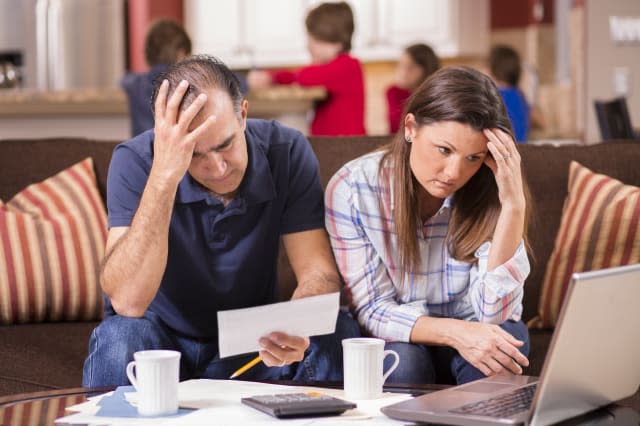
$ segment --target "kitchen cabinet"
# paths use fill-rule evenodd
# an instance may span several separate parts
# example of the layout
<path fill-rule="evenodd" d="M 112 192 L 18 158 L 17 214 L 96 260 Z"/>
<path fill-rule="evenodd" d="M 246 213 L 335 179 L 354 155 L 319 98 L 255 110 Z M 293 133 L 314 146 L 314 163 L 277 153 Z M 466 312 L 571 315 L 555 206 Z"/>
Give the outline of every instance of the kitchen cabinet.
<path fill-rule="evenodd" d="M 306 49 L 306 31 L 304 27 L 304 19 L 307 9 L 307 2 L 298 0 L 238 0 L 234 1 L 222 0 L 185 0 L 184 5 L 185 27 L 192 39 L 194 53 L 203 53 L 216 55 L 232 68 L 247 68 L 302 64 L 310 61 Z"/>
<path fill-rule="evenodd" d="M 304 22 L 308 10 L 320 4 L 322 0 L 239 0 L 230 2 L 226 0 L 185 0 L 185 26 L 193 41 L 194 53 L 207 53 L 217 55 L 232 68 L 243 68 L 300 65 L 310 62 L 306 47 L 306 33 Z M 347 0 L 354 12 L 356 27 L 352 45 L 352 53 L 363 61 L 396 60 L 405 47 L 413 43 L 422 42 L 430 44 L 441 57 L 484 56 L 489 49 L 489 0 Z"/>

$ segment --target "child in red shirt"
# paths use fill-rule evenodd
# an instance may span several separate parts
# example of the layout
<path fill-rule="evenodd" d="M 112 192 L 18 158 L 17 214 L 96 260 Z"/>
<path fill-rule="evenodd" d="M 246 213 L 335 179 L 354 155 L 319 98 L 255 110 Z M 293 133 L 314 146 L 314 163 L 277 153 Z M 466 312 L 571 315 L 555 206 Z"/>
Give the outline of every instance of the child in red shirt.
<path fill-rule="evenodd" d="M 308 47 L 313 63 L 294 72 L 286 71 L 251 71 L 247 77 L 250 88 L 263 87 L 272 83 L 281 84 L 297 83 L 303 86 L 324 86 L 327 91 L 327 97 L 315 106 L 315 116 L 311 125 L 311 135 L 365 135 L 364 119 L 365 103 L 363 70 L 360 62 L 349 54 L 354 27 L 353 12 L 346 2 L 339 3 L 324 3 L 311 10 L 308 14 L 305 22 L 308 35 Z"/>
<path fill-rule="evenodd" d="M 429 45 L 422 44 L 415 44 L 406 48 L 403 52 L 398 63 L 396 73 L 396 83 L 388 88 L 386 93 L 390 134 L 398 131 L 401 118 L 405 102 L 411 94 L 426 78 L 440 68 L 440 62 L 438 57 Z"/>

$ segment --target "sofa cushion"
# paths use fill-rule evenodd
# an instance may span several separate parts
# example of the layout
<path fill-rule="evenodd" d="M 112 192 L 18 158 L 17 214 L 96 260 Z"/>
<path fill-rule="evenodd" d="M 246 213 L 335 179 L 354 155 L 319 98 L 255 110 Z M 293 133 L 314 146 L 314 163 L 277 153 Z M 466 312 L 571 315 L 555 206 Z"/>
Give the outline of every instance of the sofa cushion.
<path fill-rule="evenodd" d="M 0 324 L 8 324 L 50 321 L 66 321 L 99 319 L 102 312 L 102 299 L 98 281 L 99 266 L 104 252 L 107 230 L 105 209 L 98 191 L 91 157 L 80 162 L 41 182 L 30 185 L 0 207 Z"/>
<path fill-rule="evenodd" d="M 640 262 L 640 187 L 625 184 L 604 174 L 598 174 L 572 160 L 569 167 L 568 193 L 563 210 L 560 227 L 556 235 L 555 244 L 547 265 L 539 305 L 539 315 L 530 322 L 530 327 L 549 328 L 555 326 L 565 294 L 573 272 L 587 271 Z"/>

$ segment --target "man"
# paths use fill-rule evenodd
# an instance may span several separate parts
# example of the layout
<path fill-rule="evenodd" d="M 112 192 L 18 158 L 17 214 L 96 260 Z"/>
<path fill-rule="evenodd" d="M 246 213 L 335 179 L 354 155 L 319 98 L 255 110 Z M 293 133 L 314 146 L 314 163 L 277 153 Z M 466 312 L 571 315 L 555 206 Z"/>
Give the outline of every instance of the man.
<path fill-rule="evenodd" d="M 116 147 L 109 170 L 107 199 L 110 227 L 100 282 L 106 295 L 105 320 L 92 332 L 82 385 L 91 387 L 128 384 L 124 370 L 135 351 L 154 348 L 173 349 L 181 351 L 181 378 L 227 378 L 255 354 L 220 359 L 218 355 L 216 311 L 260 305 L 277 301 L 277 257 L 280 235 L 298 282 L 293 298 L 338 291 L 340 281 L 324 228 L 324 210 L 317 162 L 307 141 L 300 133 L 271 121 L 247 120 L 248 102 L 243 98 L 233 73 L 213 57 L 195 56 L 171 67 L 153 93 L 155 128 Z M 358 326 L 350 316 L 340 313 L 336 334 L 310 338 L 275 332 L 260 339 L 262 363 L 243 374 L 245 379 L 338 380 L 342 379 L 341 339 L 358 335 Z"/>

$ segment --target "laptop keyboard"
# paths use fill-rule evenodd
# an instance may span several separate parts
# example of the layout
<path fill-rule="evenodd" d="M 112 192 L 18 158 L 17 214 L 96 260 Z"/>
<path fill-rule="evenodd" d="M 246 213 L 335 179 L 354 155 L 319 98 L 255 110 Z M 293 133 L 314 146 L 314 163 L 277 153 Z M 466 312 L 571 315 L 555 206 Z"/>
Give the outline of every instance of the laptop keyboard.
<path fill-rule="evenodd" d="M 530 386 L 519 388 L 512 391 L 495 397 L 462 406 L 450 411 L 454 413 L 478 415 L 501 418 L 507 418 L 522 411 L 528 410 L 531 404 L 536 388 L 537 383 Z"/>

